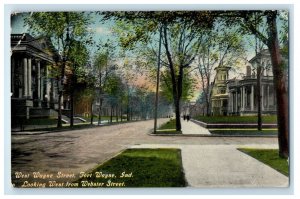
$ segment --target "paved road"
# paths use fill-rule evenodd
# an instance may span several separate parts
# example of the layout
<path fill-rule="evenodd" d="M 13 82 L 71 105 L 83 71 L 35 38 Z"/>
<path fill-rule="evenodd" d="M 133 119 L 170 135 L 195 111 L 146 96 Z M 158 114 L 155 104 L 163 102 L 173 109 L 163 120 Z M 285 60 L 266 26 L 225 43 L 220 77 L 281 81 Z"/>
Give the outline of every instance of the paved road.
<path fill-rule="evenodd" d="M 12 135 L 12 174 L 19 171 L 25 172 L 51 172 L 55 173 L 59 171 L 70 173 L 76 173 L 89 170 L 108 159 L 116 155 L 121 151 L 134 145 L 147 144 L 165 144 L 188 145 L 234 145 L 257 144 L 277 144 L 277 138 L 252 138 L 222 137 L 194 137 L 172 136 L 152 136 L 148 134 L 153 129 L 153 120 L 148 121 L 137 122 L 108 126 L 104 126 L 95 128 L 80 130 L 59 132 L 36 135 Z M 159 125 L 169 119 L 159 119 Z M 12 176 L 15 181 L 15 175 L 12 175 Z"/>

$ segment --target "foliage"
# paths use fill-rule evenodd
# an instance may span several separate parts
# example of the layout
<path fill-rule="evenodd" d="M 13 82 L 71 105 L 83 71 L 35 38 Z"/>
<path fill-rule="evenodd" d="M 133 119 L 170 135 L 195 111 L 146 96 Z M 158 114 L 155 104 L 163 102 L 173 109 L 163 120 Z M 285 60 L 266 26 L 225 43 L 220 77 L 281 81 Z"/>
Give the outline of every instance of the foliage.
<path fill-rule="evenodd" d="M 239 33 L 237 27 L 227 28 L 223 22 L 219 20 L 216 21 L 217 25 L 213 29 L 209 30 L 204 30 L 200 31 L 201 36 L 199 37 L 200 47 L 198 51 L 197 63 L 201 81 L 203 99 L 206 106 L 206 114 L 209 115 L 210 114 L 210 110 L 211 86 L 211 82 L 213 82 L 214 69 L 217 67 L 230 67 L 231 71 L 235 71 L 240 63 L 244 58 L 245 54 L 244 45 L 242 39 L 242 37 Z"/>
<path fill-rule="evenodd" d="M 81 41 L 86 38 L 87 34 L 87 29 L 90 21 L 89 17 L 85 14 L 80 12 L 33 12 L 25 19 L 25 23 L 34 34 L 38 34 L 43 36 L 51 40 L 52 45 L 56 52 L 52 55 L 55 61 L 55 65 L 51 68 L 57 72 L 53 72 L 57 75 L 56 76 L 58 91 L 58 120 L 57 127 L 62 128 L 62 110 L 61 112 L 62 101 L 66 72 L 66 68 L 70 61 L 70 54 L 72 53 L 73 62 L 76 56 L 74 55 L 75 51 L 71 52 L 73 48 L 75 49 L 79 49 L 79 44 L 76 48 L 74 45 L 74 41 Z M 72 79 L 71 85 L 74 86 L 74 79 Z M 73 121 L 73 116 L 70 120 Z M 87 40 L 86 43 L 90 43 Z M 82 48 L 81 48 L 80 52 L 82 52 Z M 72 73 L 75 73 L 74 69 Z M 70 123 L 73 125 L 73 122 Z M 73 65 L 74 68 L 74 62 Z"/>
<path fill-rule="evenodd" d="M 104 19 L 117 19 L 119 26 L 122 30 L 116 31 L 120 36 L 120 43 L 124 48 L 131 49 L 134 47 L 149 46 L 159 39 L 161 39 L 163 48 L 162 51 L 161 62 L 163 66 L 167 67 L 171 80 L 171 90 L 176 116 L 176 129 L 181 131 L 180 114 L 180 104 L 183 94 L 183 86 L 185 69 L 190 67 L 196 56 L 196 53 L 200 45 L 198 41 L 198 34 L 197 30 L 202 29 L 207 29 L 213 27 L 214 16 L 208 11 L 201 11 L 197 12 L 189 11 L 171 11 L 153 12 L 104 12 Z M 153 53 L 152 57 L 156 57 L 158 55 L 157 50 L 152 48 Z M 161 30 L 158 34 L 157 30 Z"/>
<path fill-rule="evenodd" d="M 33 12 L 25 18 L 25 23 L 29 28 L 32 32 L 32 34 L 36 34 L 41 35 L 47 38 L 50 38 L 54 47 L 61 56 L 66 56 L 68 51 L 70 47 L 70 42 L 67 40 L 76 39 L 84 39 L 87 35 L 87 28 L 90 21 L 89 17 L 87 15 L 80 12 Z"/>
<path fill-rule="evenodd" d="M 193 96 L 196 89 L 195 84 L 196 86 L 196 80 L 190 75 L 187 74 L 187 73 L 183 76 L 186 78 L 183 78 L 182 98 L 183 101 L 189 101 Z M 161 72 L 161 94 L 170 102 L 174 101 L 173 100 L 172 87 L 172 83 L 171 76 L 169 72 L 163 71 L 165 72 Z"/>

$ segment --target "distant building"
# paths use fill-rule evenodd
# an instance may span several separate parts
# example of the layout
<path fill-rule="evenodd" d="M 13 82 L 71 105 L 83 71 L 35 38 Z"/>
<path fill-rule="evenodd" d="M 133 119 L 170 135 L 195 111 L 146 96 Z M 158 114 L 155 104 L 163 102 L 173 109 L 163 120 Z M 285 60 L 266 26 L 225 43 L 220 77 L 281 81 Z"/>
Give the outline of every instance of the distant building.
<path fill-rule="evenodd" d="M 211 101 L 211 114 L 214 115 L 227 115 L 228 111 L 227 112 L 228 106 L 228 102 L 229 96 L 227 90 L 227 82 L 229 75 L 229 71 L 230 67 L 220 66 L 215 69 L 216 70 L 216 74 L 214 83 L 212 88 Z"/>
<path fill-rule="evenodd" d="M 237 79 L 235 78 L 228 80 L 228 75 L 229 67 L 220 67 L 216 68 L 216 78 L 215 83 L 213 87 L 211 100 L 212 106 L 211 114 L 216 115 L 253 115 L 257 114 L 257 80 L 256 69 L 258 65 L 262 66 L 261 85 L 262 114 L 276 114 L 276 100 L 274 88 L 273 83 L 273 76 L 271 64 L 270 57 L 268 50 L 263 50 L 249 61 L 245 69 L 247 74 L 241 79 Z"/>

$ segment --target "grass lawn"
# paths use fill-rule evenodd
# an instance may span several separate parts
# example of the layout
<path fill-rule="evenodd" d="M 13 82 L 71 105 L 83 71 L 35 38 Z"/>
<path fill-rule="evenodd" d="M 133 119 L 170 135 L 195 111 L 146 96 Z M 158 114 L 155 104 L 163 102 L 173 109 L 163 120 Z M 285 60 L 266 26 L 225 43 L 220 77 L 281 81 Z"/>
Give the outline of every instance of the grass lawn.
<path fill-rule="evenodd" d="M 193 118 L 195 119 L 206 123 L 231 123 L 235 124 L 246 123 L 257 123 L 257 116 L 208 116 L 197 116 Z M 276 124 L 277 123 L 277 119 L 276 115 L 272 115 L 270 116 L 262 116 L 262 122 L 268 124 L 272 123 Z"/>
<path fill-rule="evenodd" d="M 239 150 L 266 164 L 283 174 L 287 176 L 289 175 L 289 167 L 286 159 L 282 158 L 279 157 L 278 153 L 278 149 L 254 149 L 244 148 L 240 148 Z"/>
<path fill-rule="evenodd" d="M 181 151 L 178 149 L 128 149 L 123 152 L 117 156 L 111 159 L 98 167 L 89 173 L 92 174 L 91 177 L 82 178 L 76 181 L 79 183 L 79 187 L 83 187 L 81 185 L 82 181 L 87 181 L 100 184 L 103 183 L 101 187 L 110 187 L 112 186 L 107 186 L 109 182 L 120 183 L 118 187 L 182 187 L 186 186 L 186 183 L 182 167 L 181 155 Z M 102 178 L 96 177 L 96 172 L 100 172 L 109 176 L 108 178 L 100 177 Z M 121 178 L 123 172 L 128 173 L 127 177 Z M 100 187 L 96 185 L 95 187 Z"/>
<path fill-rule="evenodd" d="M 220 129 L 216 130 L 209 130 L 211 134 L 216 135 L 278 135 L 278 131 L 277 130 L 273 130 L 265 129 L 261 131 L 259 131 L 256 129 L 225 129 L 219 130 Z"/>
<path fill-rule="evenodd" d="M 74 124 L 74 126 L 72 127 L 70 127 L 70 124 L 63 124 L 65 125 L 60 128 L 55 127 L 57 126 L 46 128 L 31 129 L 33 130 L 31 131 L 60 131 L 75 130 L 77 129 L 92 128 L 96 126 L 89 124 L 91 123 L 86 123 L 84 124 Z M 54 123 L 57 124 L 57 123 L 58 122 Z"/>
<path fill-rule="evenodd" d="M 52 125 L 57 124 L 57 119 L 55 118 L 30 118 L 32 119 L 24 120 L 24 124 L 22 125 Z"/>
<path fill-rule="evenodd" d="M 109 120 L 112 118 L 109 116 L 101 116 L 101 121 Z M 94 114 L 93 119 L 94 122 L 98 121 L 98 116 L 95 116 Z M 91 117 L 81 117 L 88 121 L 90 121 Z M 127 120 L 127 118 L 123 116 L 122 119 L 123 121 Z M 115 116 L 113 116 L 112 119 L 115 120 L 118 118 Z M 121 117 L 119 115 L 118 119 L 120 123 L 121 120 Z"/>
<path fill-rule="evenodd" d="M 160 126 L 156 132 L 156 134 L 182 134 L 182 132 L 180 131 L 176 131 L 176 120 L 174 119 L 170 119 L 168 122 Z"/>

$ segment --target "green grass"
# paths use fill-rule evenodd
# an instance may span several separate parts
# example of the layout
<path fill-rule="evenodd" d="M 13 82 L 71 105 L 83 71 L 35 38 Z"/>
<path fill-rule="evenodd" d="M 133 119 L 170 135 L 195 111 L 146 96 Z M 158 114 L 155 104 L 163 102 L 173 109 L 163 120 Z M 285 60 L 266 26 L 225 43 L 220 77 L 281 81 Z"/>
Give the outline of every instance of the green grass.
<path fill-rule="evenodd" d="M 176 129 L 166 129 L 160 130 L 158 129 L 155 134 L 182 134 L 182 131 L 176 131 Z"/>
<path fill-rule="evenodd" d="M 273 130 L 265 129 L 261 131 L 259 131 L 256 129 L 251 130 L 249 129 L 228 129 L 224 130 L 209 130 L 211 134 L 216 135 L 276 135 L 278 134 L 277 130 Z"/>
<path fill-rule="evenodd" d="M 208 123 L 231 123 L 235 124 L 246 123 L 257 123 L 257 116 L 198 116 L 194 117 L 194 119 Z M 277 117 L 276 115 L 272 115 L 270 116 L 262 116 L 262 122 L 268 124 L 272 123 L 276 124 L 277 122 Z"/>
<path fill-rule="evenodd" d="M 166 123 L 164 124 L 159 127 L 160 130 L 167 129 L 176 129 L 176 120 L 175 119 L 171 119 Z"/>
<path fill-rule="evenodd" d="M 239 150 L 262 162 L 267 165 L 268 165 L 274 169 L 287 176 L 289 176 L 289 167 L 286 159 L 282 158 L 279 157 L 279 154 L 277 149 L 255 149 L 243 148 L 239 148 Z"/>
<path fill-rule="evenodd" d="M 103 121 L 104 120 L 110 120 L 111 119 L 110 116 L 101 116 L 101 120 Z M 93 121 L 98 121 L 98 116 L 94 115 L 93 117 Z M 88 121 L 90 121 L 91 117 L 81 117 Z M 118 118 L 115 116 L 113 116 L 112 119 L 115 120 Z M 123 121 L 127 119 L 127 118 L 123 116 L 122 119 Z M 121 121 L 121 117 L 119 115 L 118 120 Z"/>
<path fill-rule="evenodd" d="M 87 178 L 82 178 L 76 181 L 81 188 L 81 182 L 86 180 L 99 183 L 104 183 L 102 187 L 107 187 L 106 185 L 109 179 L 113 182 L 120 183 L 125 183 L 120 186 L 129 187 L 182 187 L 186 186 L 186 184 L 182 167 L 181 156 L 181 151 L 178 149 L 128 149 L 117 156 L 111 159 L 98 167 L 91 172 L 92 176 Z M 108 174 L 108 173 L 117 175 L 116 177 L 108 178 L 107 179 L 101 178 L 96 178 L 95 172 L 100 172 Z M 120 178 L 121 172 L 125 172 L 133 176 L 125 178 Z"/>
<path fill-rule="evenodd" d="M 170 119 L 169 121 L 164 124 L 160 126 L 156 132 L 156 134 L 182 134 L 182 132 L 180 131 L 176 131 L 176 120 L 174 119 Z"/>
<path fill-rule="evenodd" d="M 72 127 L 70 127 L 70 124 L 66 124 L 60 128 L 55 127 L 57 126 L 45 128 L 32 129 L 32 131 L 60 131 L 75 130 L 79 129 L 92 128 L 97 126 L 92 125 L 89 123 L 85 123 L 83 124 L 74 124 L 74 126 Z M 54 123 L 57 124 L 57 123 L 58 122 Z"/>
<path fill-rule="evenodd" d="M 25 120 L 24 121 L 23 125 L 52 125 L 57 123 L 57 122 L 56 118 L 33 118 Z"/>

